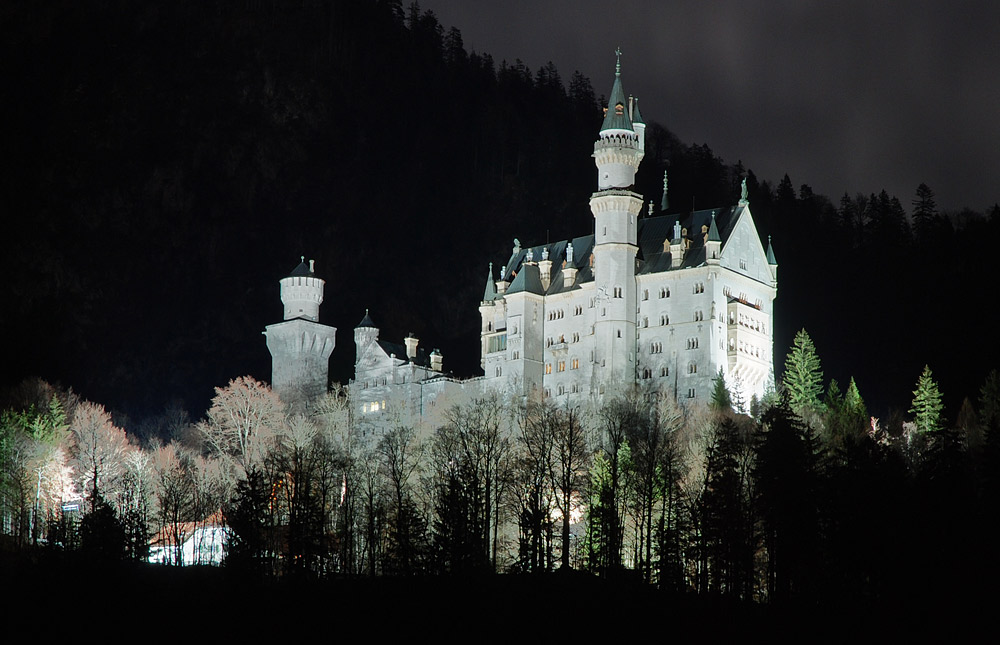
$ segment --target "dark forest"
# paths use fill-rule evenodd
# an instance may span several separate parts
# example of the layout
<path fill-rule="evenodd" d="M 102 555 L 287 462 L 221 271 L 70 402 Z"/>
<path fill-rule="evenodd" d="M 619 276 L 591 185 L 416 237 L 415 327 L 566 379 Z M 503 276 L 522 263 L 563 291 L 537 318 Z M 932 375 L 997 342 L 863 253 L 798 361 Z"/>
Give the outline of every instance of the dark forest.
<path fill-rule="evenodd" d="M 0 260 L 6 286 L 0 328 L 12 347 L 3 363 L 5 551 L 38 550 L 42 533 L 54 544 L 65 526 L 44 523 L 11 473 L 22 438 L 52 446 L 81 427 L 80 410 L 87 409 L 92 426 L 164 461 L 149 471 L 192 478 L 214 449 L 194 427 L 236 377 L 267 380 L 270 360 L 260 331 L 280 316 L 276 283 L 306 255 L 326 282 L 323 321 L 340 329 L 330 380 L 346 383 L 354 364 L 349 332 L 369 307 L 391 338 L 413 331 L 442 349 L 451 372 L 478 373 L 478 304 L 488 264 L 505 256 L 514 236 L 532 244 L 582 233 L 594 225 L 587 201 L 596 184 L 591 149 L 613 73 L 611 51 L 607 78 L 589 79 L 548 65 L 536 70 L 465 49 L 459 30 L 439 24 L 433 14 L 392 0 L 257 2 L 154 0 L 146 2 L 10 2 L 0 8 L 6 169 L 0 176 L 7 247 Z M 760 239 L 771 238 L 780 268 L 774 332 L 777 380 L 801 359 L 801 328 L 823 365 L 814 391 L 781 387 L 771 400 L 737 415 L 721 390 L 703 417 L 651 418 L 633 398 L 610 402 L 574 493 L 591 496 L 587 546 L 572 566 L 612 580 L 633 579 L 672 592 L 746 601 L 872 602 L 972 590 L 977 573 L 998 570 L 987 532 L 1000 500 L 1000 391 L 988 309 L 974 309 L 992 275 L 988 259 L 1000 240 L 1000 206 L 939 212 L 931 188 L 914 176 L 914 195 L 815 195 L 804 177 L 756 177 L 752 160 L 721 160 L 707 144 L 683 143 L 656 119 L 668 107 L 642 104 L 650 125 L 636 190 L 658 205 L 664 169 L 670 176 L 669 212 L 730 205 L 745 177 Z M 490 537 L 490 486 L 474 473 L 437 471 L 406 492 L 406 477 L 385 480 L 385 463 L 406 462 L 406 435 L 380 451 L 384 507 L 363 507 L 362 469 L 335 445 L 316 438 L 248 465 L 217 498 L 177 493 L 175 515 L 202 521 L 220 506 L 239 536 L 233 561 L 258 579 L 291 574 L 305 578 L 503 572 Z M 288 519 L 262 512 L 276 476 L 325 458 L 329 465 L 316 480 L 327 496 L 356 473 L 357 517 L 384 524 L 367 527 L 368 554 L 338 515 L 302 521 L 299 541 L 273 532 Z M 100 492 L 96 467 L 88 481 L 87 519 L 62 547 L 116 560 L 141 559 L 155 518 L 129 514 L 128 489 Z M 549 573 L 560 566 L 562 536 L 537 499 L 503 500 L 522 540 L 507 571 Z M 511 448 L 563 433 L 573 420 L 546 407 L 512 412 Z M 678 456 L 681 427 L 707 438 L 695 460 Z M 918 395 L 943 397 L 932 426 L 923 427 Z M 479 409 L 457 410 L 453 425 L 475 427 Z M 622 464 L 610 428 L 628 434 Z M 309 494 L 304 513 L 333 506 Z M 519 462 L 510 477 L 531 477 L 531 465 Z M 925 364 L 933 369 L 933 382 L 918 381 Z M 314 421 L 319 436 L 338 424 Z"/>

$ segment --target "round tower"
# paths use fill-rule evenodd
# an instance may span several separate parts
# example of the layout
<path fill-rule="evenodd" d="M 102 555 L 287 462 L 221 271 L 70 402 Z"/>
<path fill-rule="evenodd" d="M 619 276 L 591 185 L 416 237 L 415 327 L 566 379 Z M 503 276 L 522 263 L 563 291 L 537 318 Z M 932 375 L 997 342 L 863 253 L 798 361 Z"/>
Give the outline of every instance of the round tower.
<path fill-rule="evenodd" d="M 280 295 L 283 305 L 283 322 L 267 326 L 264 332 L 268 349 L 272 356 L 272 388 L 293 413 L 305 413 L 314 402 L 327 391 L 329 359 L 335 346 L 336 329 L 319 323 L 319 306 L 323 300 L 324 281 L 314 276 L 314 261 L 310 260 L 307 266 L 303 257 L 301 263 L 286 277 L 280 280 Z"/>
<path fill-rule="evenodd" d="M 596 318 L 595 323 L 595 367 L 602 380 L 609 384 L 625 384 L 633 381 L 635 376 L 636 312 L 635 262 L 637 253 L 637 219 L 643 205 L 642 197 L 631 190 L 634 184 L 636 171 L 644 155 L 642 137 L 644 126 L 636 129 L 632 117 L 642 118 L 633 111 L 634 101 L 626 99 L 621 80 L 620 51 L 618 51 L 614 84 L 593 154 L 598 172 L 598 191 L 591 196 L 590 204 L 595 220 L 594 270 Z"/>
<path fill-rule="evenodd" d="M 300 263 L 287 277 L 280 280 L 280 295 L 284 308 L 284 320 L 299 318 L 319 322 L 319 307 L 323 300 L 325 281 L 314 276 L 314 260 L 310 260 L 307 267 L 303 256 Z"/>

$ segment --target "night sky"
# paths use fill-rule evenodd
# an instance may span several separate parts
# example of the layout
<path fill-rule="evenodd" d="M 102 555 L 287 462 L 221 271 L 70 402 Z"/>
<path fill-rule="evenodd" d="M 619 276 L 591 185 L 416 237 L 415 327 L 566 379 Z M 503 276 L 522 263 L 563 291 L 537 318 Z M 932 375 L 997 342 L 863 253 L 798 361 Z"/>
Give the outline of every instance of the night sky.
<path fill-rule="evenodd" d="M 602 2 L 595 0 L 469 2 L 462 0 L 425 0 L 420 7 L 434 11 L 443 25 L 460 28 L 467 49 L 491 53 L 496 61 L 521 59 L 533 71 L 552 60 L 566 79 L 574 69 L 589 77 L 598 93 L 609 93 L 615 48 L 621 46 L 625 90 L 640 98 L 644 118 L 665 124 L 685 142 L 706 143 L 730 164 L 740 160 L 758 175 L 776 181 L 788 172 L 796 189 L 804 183 L 835 201 L 844 193 L 889 191 L 909 209 L 917 184 L 926 182 L 935 192 L 939 208 L 984 210 L 1000 199 L 996 179 L 1000 173 L 1000 69 L 996 47 L 996 30 L 1000 23 L 1000 4 L 989 2 L 928 2 L 886 3 L 850 0 L 835 3 L 801 0 L 790 2 Z"/>

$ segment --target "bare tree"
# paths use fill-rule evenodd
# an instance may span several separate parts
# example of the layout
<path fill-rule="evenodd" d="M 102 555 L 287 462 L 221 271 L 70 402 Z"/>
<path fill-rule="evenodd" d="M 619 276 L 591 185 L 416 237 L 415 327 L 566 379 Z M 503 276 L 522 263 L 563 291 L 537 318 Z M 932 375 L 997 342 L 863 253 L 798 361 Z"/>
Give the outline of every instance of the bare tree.
<path fill-rule="evenodd" d="M 280 399 L 267 385 L 247 376 L 233 379 L 226 388 L 217 388 L 205 421 L 197 426 L 205 440 L 217 454 L 231 459 L 245 475 L 253 469 L 260 466 L 270 444 L 284 429 L 284 410 Z"/>
<path fill-rule="evenodd" d="M 73 437 L 73 449 L 78 487 L 80 491 L 86 491 L 91 497 L 91 511 L 95 510 L 99 494 L 114 506 L 121 492 L 121 481 L 124 474 L 127 454 L 135 449 L 129 444 L 125 432 L 113 424 L 110 416 L 101 405 L 83 401 L 77 408 L 70 426 Z"/>

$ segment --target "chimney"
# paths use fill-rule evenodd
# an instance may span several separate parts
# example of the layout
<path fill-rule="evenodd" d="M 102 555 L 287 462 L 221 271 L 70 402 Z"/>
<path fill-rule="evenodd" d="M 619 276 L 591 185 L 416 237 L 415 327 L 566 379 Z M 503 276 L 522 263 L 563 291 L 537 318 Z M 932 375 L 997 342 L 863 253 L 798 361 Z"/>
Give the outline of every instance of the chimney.
<path fill-rule="evenodd" d="M 575 265 L 574 249 L 571 241 L 567 245 L 565 253 L 566 257 L 563 268 L 564 282 L 564 288 L 570 288 L 576 283 L 577 269 Z"/>
<path fill-rule="evenodd" d="M 414 361 L 417 355 L 418 338 L 414 336 L 413 332 L 410 332 L 404 340 L 408 360 Z"/>
<path fill-rule="evenodd" d="M 443 358 L 441 354 L 439 349 L 434 349 L 430 356 L 431 368 L 433 371 L 440 372 L 442 371 Z"/>
<path fill-rule="evenodd" d="M 310 274 L 314 274 L 314 259 L 311 259 L 309 263 L 309 270 Z"/>

